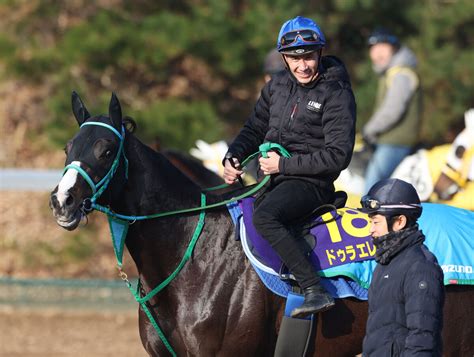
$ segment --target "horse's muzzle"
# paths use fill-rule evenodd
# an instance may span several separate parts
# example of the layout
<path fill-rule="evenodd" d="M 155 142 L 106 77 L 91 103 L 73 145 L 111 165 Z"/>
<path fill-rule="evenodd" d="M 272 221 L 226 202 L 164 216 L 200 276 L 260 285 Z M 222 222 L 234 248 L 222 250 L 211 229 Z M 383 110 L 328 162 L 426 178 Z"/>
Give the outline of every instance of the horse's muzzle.
<path fill-rule="evenodd" d="M 62 200 L 62 202 L 58 199 L 57 188 L 51 194 L 49 204 L 58 225 L 66 229 L 71 231 L 75 229 L 79 224 L 84 214 L 80 208 L 80 205 L 71 193 L 68 192 Z"/>

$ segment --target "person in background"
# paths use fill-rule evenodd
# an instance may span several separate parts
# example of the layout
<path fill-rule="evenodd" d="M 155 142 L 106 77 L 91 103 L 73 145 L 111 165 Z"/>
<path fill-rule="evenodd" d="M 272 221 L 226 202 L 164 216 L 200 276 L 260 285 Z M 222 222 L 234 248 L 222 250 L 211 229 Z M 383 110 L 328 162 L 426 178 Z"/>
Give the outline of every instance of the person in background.
<path fill-rule="evenodd" d="M 329 309 L 335 304 L 333 298 L 320 286 L 320 279 L 308 258 L 299 237 L 294 235 L 290 229 L 291 222 L 308 216 L 320 205 L 334 202 L 335 196 L 334 182 L 342 170 L 348 166 L 353 152 L 355 136 L 356 105 L 348 74 L 342 61 L 332 56 L 321 56 L 326 41 L 321 29 L 313 20 L 299 16 L 284 23 L 277 38 L 277 49 L 282 56 L 287 69 L 276 74 L 264 85 L 253 111 L 242 129 L 231 145 L 223 160 L 225 183 L 234 184 L 242 173 L 240 163 L 251 154 L 257 151 L 261 143 L 268 142 L 280 144 L 292 155 L 288 158 L 281 156 L 276 152 L 268 152 L 268 158 L 259 158 L 260 168 L 264 175 L 272 175 L 265 192 L 256 199 L 253 222 L 260 235 L 267 240 L 296 279 L 304 294 L 304 304 L 291 312 L 292 317 L 302 317 Z"/>
<path fill-rule="evenodd" d="M 399 179 L 387 179 L 376 183 L 362 199 L 360 210 L 370 215 L 370 230 L 376 250 L 375 259 L 377 263 L 368 293 L 369 310 L 365 337 L 363 343 L 363 356 L 441 356 L 442 352 L 441 332 L 443 323 L 444 292 L 443 273 L 435 257 L 423 243 L 425 238 L 417 223 L 422 212 L 422 208 L 418 194 L 412 185 Z"/>
<path fill-rule="evenodd" d="M 277 49 L 273 49 L 269 51 L 265 58 L 263 68 L 264 77 L 265 83 L 269 81 L 276 74 L 282 71 L 286 70 L 285 62 L 283 60 L 282 56 Z"/>
<path fill-rule="evenodd" d="M 380 180 L 388 178 L 403 159 L 410 154 L 418 143 L 421 121 L 421 90 L 419 77 L 416 71 L 417 62 L 414 53 L 406 47 L 401 45 L 397 37 L 386 30 L 378 28 L 368 37 L 369 52 L 374 71 L 380 76 L 375 104 L 375 110 L 369 121 L 365 125 L 362 130 L 362 135 L 366 143 L 375 148 L 374 152 L 368 164 L 365 176 L 365 193 L 374 184 Z"/>

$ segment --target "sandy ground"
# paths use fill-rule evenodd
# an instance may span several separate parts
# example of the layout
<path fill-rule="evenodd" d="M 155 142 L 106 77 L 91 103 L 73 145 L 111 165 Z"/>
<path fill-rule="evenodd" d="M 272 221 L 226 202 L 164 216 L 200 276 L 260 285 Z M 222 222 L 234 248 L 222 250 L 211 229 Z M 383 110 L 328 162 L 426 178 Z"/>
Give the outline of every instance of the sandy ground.
<path fill-rule="evenodd" d="M 130 357 L 147 356 L 140 342 L 138 330 L 137 312 L 132 310 L 119 312 L 108 311 L 104 312 L 84 311 L 80 312 L 64 310 L 45 310 L 5 307 L 0 306 L 0 356 L 25 357 L 57 357 L 88 356 L 123 356 Z"/>

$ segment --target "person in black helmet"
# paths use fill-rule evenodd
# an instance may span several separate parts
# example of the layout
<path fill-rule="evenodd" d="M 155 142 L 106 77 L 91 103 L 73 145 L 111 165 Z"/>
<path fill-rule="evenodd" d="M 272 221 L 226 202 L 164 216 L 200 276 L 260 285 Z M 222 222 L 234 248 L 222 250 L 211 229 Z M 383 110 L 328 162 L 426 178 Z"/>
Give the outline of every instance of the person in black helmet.
<path fill-rule="evenodd" d="M 417 61 L 413 52 L 407 46 L 402 46 L 398 38 L 386 29 L 376 28 L 368 38 L 369 53 L 373 66 L 374 72 L 378 75 L 379 79 L 374 112 L 362 130 L 362 135 L 367 144 L 375 149 L 367 168 L 365 176 L 365 192 L 377 182 L 390 177 L 394 170 L 405 157 L 411 153 L 419 142 L 419 136 L 421 125 L 421 113 L 422 109 L 420 80 L 417 71 Z"/>
<path fill-rule="evenodd" d="M 278 36 L 277 48 L 286 66 L 286 70 L 275 74 L 265 85 L 251 115 L 231 145 L 223 161 L 225 182 L 229 184 L 235 183 L 242 172 L 238 164 L 259 149 L 259 145 L 265 142 L 280 143 L 292 156 L 288 158 L 279 156 L 277 152 L 268 152 L 268 158 L 258 158 L 262 174 L 271 176 L 268 187 L 256 200 L 253 222 L 260 235 L 267 240 L 296 279 L 304 294 L 304 304 L 292 310 L 291 317 L 301 317 L 329 309 L 335 304 L 334 299 L 319 285 L 320 279 L 311 263 L 301 240 L 291 229 L 291 225 L 309 215 L 319 206 L 334 202 L 335 196 L 334 182 L 342 170 L 348 166 L 353 152 L 355 133 L 356 107 L 349 76 L 342 61 L 332 56 L 322 56 L 325 38 L 320 28 L 313 20 L 299 16 L 284 23 Z"/>
<path fill-rule="evenodd" d="M 422 211 L 419 197 L 413 185 L 398 179 L 387 179 L 376 183 L 362 199 L 360 210 L 369 214 L 371 223 L 370 230 L 376 250 L 375 259 L 377 263 L 368 293 L 369 313 L 363 345 L 363 356 L 442 356 L 442 342 L 441 337 L 444 297 L 443 273 L 434 256 L 423 243 L 425 238 L 417 223 Z"/>
<path fill-rule="evenodd" d="M 269 81 L 275 75 L 285 70 L 286 68 L 285 63 L 281 55 L 276 48 L 268 52 L 265 58 L 263 68 L 264 77 L 265 83 Z"/>

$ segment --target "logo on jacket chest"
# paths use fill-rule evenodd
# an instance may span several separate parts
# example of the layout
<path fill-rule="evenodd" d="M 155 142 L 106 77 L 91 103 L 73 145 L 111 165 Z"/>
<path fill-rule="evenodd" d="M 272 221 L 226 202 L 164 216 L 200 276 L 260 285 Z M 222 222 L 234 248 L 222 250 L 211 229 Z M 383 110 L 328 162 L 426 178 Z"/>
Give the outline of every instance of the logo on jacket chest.
<path fill-rule="evenodd" d="M 322 108 L 322 104 L 316 101 L 311 100 L 307 103 L 306 107 L 308 110 L 316 112 L 320 112 Z"/>

